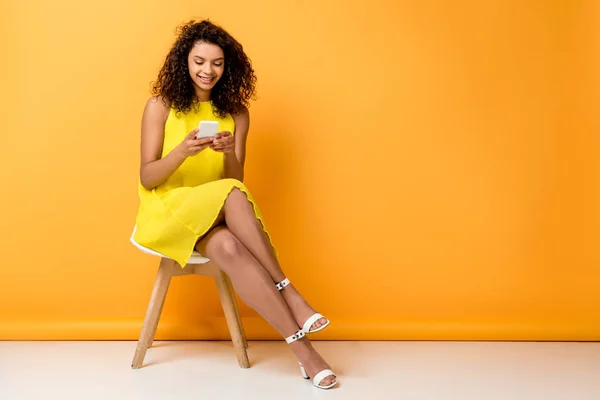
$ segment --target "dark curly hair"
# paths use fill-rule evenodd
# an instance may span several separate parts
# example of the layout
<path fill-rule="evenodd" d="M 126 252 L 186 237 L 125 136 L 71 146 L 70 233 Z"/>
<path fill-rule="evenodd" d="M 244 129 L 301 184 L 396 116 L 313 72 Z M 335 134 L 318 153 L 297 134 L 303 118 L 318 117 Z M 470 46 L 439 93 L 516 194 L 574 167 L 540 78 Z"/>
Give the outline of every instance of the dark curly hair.
<path fill-rule="evenodd" d="M 196 101 L 194 85 L 190 76 L 188 66 L 188 56 L 196 42 L 201 41 L 219 46 L 223 50 L 225 59 L 223 75 L 212 90 L 211 97 L 214 112 L 222 118 L 226 115 L 239 113 L 249 106 L 249 100 L 254 98 L 255 92 L 256 77 L 250 60 L 244 52 L 241 44 L 222 28 L 204 19 L 200 22 L 191 21 L 180 26 L 177 30 L 178 37 L 168 54 L 156 80 L 152 85 L 152 94 L 158 96 L 162 96 L 163 102 L 168 103 L 178 112 L 187 113 L 194 107 Z"/>

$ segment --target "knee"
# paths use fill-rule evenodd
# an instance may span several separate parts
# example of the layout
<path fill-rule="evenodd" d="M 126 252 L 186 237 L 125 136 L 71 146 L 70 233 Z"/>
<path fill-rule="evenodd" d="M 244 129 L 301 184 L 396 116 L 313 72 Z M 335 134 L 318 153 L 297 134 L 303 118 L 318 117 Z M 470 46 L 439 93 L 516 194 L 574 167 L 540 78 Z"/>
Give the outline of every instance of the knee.
<path fill-rule="evenodd" d="M 221 257 L 230 260 L 237 259 L 241 258 L 244 254 L 245 248 L 237 238 L 228 230 L 224 228 L 220 233 L 216 246 L 214 246 L 214 251 Z"/>
<path fill-rule="evenodd" d="M 227 203 L 240 204 L 246 203 L 248 202 L 248 198 L 245 193 L 241 190 L 236 187 L 231 190 L 231 191 L 228 196 L 226 201 Z"/>

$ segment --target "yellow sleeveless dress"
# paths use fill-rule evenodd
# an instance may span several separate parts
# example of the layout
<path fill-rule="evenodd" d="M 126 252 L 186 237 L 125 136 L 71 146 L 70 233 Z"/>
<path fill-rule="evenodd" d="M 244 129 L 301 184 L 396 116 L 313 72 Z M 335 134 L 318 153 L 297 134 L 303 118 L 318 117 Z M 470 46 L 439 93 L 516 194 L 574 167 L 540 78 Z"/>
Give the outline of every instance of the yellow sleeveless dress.
<path fill-rule="evenodd" d="M 223 179 L 224 167 L 224 154 L 207 148 L 195 156 L 187 158 L 181 166 L 162 184 L 149 191 L 138 182 L 138 189 L 140 204 L 136 220 L 136 230 L 133 238 L 139 244 L 162 254 L 174 260 L 181 266 L 185 266 L 193 251 L 197 241 L 207 233 L 219 215 L 230 192 L 235 188 L 244 192 L 253 206 L 256 218 L 260 221 L 270 242 L 271 239 L 262 220 L 262 216 L 250 193 L 243 183 L 235 179 Z M 171 109 L 165 125 L 162 158 L 181 143 L 189 132 L 196 128 L 201 120 L 218 121 L 220 131 L 228 131 L 234 134 L 235 126 L 233 118 L 228 114 L 224 119 L 214 115 L 211 102 L 200 102 L 198 110 L 183 114 Z"/>

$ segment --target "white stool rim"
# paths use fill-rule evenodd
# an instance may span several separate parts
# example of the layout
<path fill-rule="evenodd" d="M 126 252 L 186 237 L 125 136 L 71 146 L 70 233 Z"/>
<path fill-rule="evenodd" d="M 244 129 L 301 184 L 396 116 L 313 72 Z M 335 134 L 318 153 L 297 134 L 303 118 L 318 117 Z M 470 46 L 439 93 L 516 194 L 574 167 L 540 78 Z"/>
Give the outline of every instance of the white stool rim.
<path fill-rule="evenodd" d="M 134 226 L 134 228 L 130 238 L 130 242 L 141 251 L 144 253 L 151 255 L 169 259 L 170 258 L 160 253 L 148 248 L 141 245 L 135 241 L 134 237 L 136 230 L 137 226 Z M 204 264 L 210 262 L 210 259 L 203 256 L 198 252 L 194 250 L 190 258 L 187 263 L 190 264 Z"/>

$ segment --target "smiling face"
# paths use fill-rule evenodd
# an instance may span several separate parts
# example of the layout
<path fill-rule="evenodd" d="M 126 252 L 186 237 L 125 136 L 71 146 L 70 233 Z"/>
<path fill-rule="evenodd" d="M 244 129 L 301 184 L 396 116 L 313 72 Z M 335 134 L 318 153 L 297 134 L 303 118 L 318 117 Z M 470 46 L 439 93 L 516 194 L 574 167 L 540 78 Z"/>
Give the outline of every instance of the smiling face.
<path fill-rule="evenodd" d="M 217 45 L 201 41 L 197 41 L 193 46 L 188 56 L 188 69 L 193 83 L 195 87 L 197 96 L 200 101 L 206 101 L 210 100 L 210 93 L 223 74 L 225 62 L 223 50 Z"/>

